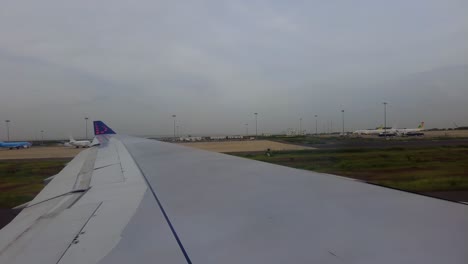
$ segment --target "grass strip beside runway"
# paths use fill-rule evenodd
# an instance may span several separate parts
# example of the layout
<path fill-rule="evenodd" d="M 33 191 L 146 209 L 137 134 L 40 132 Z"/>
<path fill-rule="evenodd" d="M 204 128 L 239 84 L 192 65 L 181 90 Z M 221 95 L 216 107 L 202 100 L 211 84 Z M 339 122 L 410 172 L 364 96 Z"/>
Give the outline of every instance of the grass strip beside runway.
<path fill-rule="evenodd" d="M 241 153 L 236 155 L 266 162 L 302 169 L 344 176 L 363 180 L 377 184 L 414 192 L 445 191 L 468 190 L 468 146 L 457 146 L 454 147 L 395 148 L 383 149 L 342 149 L 290 151 L 274 152 L 270 158 L 264 154 Z"/>
<path fill-rule="evenodd" d="M 32 200 L 37 194 L 44 187 L 43 180 L 60 172 L 70 159 L 70 158 L 64 159 L 48 159 L 26 160 L 16 160 L 0 161 L 0 208 L 10 208 Z"/>

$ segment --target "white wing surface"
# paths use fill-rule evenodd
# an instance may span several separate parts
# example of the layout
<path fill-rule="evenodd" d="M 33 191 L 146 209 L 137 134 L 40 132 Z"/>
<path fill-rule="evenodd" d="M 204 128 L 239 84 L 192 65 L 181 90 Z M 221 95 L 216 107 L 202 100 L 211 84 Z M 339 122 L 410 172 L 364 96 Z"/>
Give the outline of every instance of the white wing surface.
<path fill-rule="evenodd" d="M 468 263 L 468 209 L 466 205 L 375 186 L 337 176 L 294 169 L 157 141 L 111 134 L 103 130 L 101 123 L 94 124 L 100 144 L 83 151 L 59 173 L 27 207 L 8 225 L 0 231 L 0 263 L 276 263 Z"/>

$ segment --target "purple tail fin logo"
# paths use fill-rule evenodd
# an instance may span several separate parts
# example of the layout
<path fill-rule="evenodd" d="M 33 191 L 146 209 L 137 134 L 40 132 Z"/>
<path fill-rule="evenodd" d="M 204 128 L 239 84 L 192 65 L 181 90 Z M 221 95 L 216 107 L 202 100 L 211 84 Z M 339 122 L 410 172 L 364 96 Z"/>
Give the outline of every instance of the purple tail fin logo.
<path fill-rule="evenodd" d="M 94 131 L 95 135 L 113 134 L 116 134 L 113 130 L 101 121 L 94 121 Z"/>

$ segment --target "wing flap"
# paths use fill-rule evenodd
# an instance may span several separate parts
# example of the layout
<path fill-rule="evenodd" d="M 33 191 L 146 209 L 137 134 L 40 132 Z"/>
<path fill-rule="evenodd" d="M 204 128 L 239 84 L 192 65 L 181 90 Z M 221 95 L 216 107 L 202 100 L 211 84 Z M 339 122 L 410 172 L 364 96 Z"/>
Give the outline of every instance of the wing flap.
<path fill-rule="evenodd" d="M 82 151 L 71 161 L 67 165 L 63 170 L 56 175 L 54 177 L 34 199 L 29 203 L 30 205 L 39 203 L 52 198 L 72 192 L 75 190 L 85 189 L 89 187 L 89 178 L 92 171 L 97 151 L 91 148 Z"/>
<path fill-rule="evenodd" d="M 114 164 L 94 170 L 93 176 L 91 182 L 91 186 L 95 186 L 100 185 L 113 183 L 122 182 L 124 181 L 122 170 L 120 163 L 116 164 Z"/>
<path fill-rule="evenodd" d="M 5 248 L 5 252 L 0 255 L 0 263 L 57 263 L 83 227 L 92 216 L 99 205 L 95 203 L 78 206 L 71 209 L 65 210 L 53 217 L 44 215 L 35 220 L 33 225 L 24 232 L 8 246 Z"/>
<path fill-rule="evenodd" d="M 183 263 L 184 258 L 155 200 L 149 193 L 146 183 L 137 166 L 122 143 L 117 139 L 109 138 L 99 147 L 99 151 L 112 145 L 112 151 L 106 155 L 115 155 L 119 157 L 119 164 L 114 164 L 95 169 L 91 183 L 91 189 L 75 205 L 85 204 L 94 201 L 103 201 L 95 215 L 86 225 L 83 229 L 84 234 L 80 236 L 80 242 L 71 246 L 64 255 L 60 263 L 141 263 L 150 262 L 173 263 Z M 82 252 L 86 252 L 85 256 Z"/>

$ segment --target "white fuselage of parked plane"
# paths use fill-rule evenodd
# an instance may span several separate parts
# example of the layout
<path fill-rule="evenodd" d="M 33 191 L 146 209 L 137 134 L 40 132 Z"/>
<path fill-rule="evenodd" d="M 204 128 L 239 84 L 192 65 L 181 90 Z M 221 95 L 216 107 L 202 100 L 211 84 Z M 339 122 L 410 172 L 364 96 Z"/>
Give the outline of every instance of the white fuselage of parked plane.
<path fill-rule="evenodd" d="M 70 137 L 70 141 L 68 143 L 73 146 L 77 148 L 82 147 L 82 148 L 89 147 L 91 144 L 91 142 L 87 140 L 82 140 L 78 141 L 73 139 L 73 137 Z"/>
<path fill-rule="evenodd" d="M 417 128 L 393 128 L 389 131 L 388 129 L 387 131 L 396 133 L 397 134 L 402 135 L 406 135 L 408 133 L 419 132 L 423 130 L 424 130 L 424 122 L 421 122 Z"/>
<path fill-rule="evenodd" d="M 374 135 L 382 133 L 384 131 L 383 128 L 380 128 L 376 129 L 371 129 L 357 130 L 353 132 L 354 134 L 363 135 Z"/>

